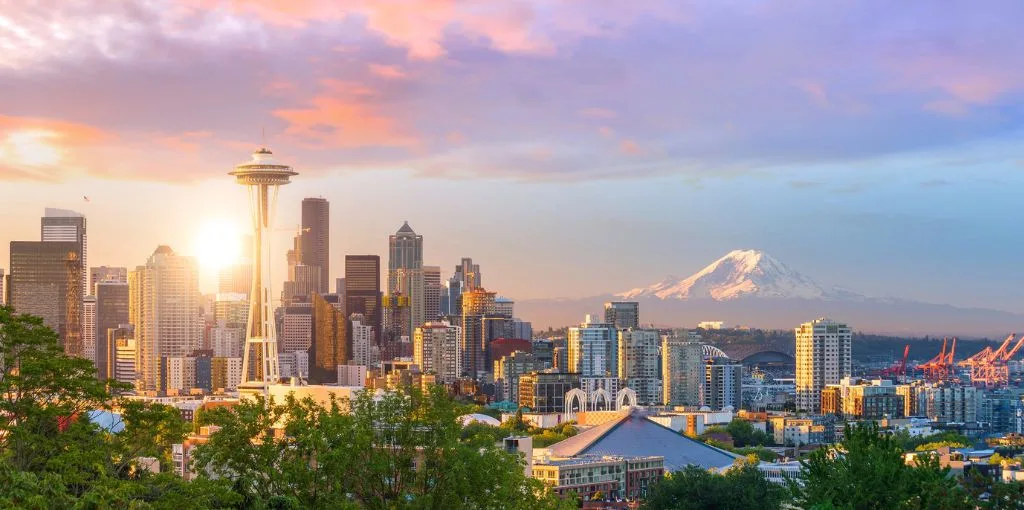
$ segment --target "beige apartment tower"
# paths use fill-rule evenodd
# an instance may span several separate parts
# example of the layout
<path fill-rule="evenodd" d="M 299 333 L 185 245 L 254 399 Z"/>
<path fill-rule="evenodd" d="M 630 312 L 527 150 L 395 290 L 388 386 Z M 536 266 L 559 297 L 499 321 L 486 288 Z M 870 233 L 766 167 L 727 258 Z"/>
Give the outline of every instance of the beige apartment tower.
<path fill-rule="evenodd" d="M 803 324 L 795 329 L 796 345 L 796 403 L 797 409 L 819 414 L 821 407 L 821 391 L 827 384 L 839 384 L 841 379 L 851 375 L 852 367 L 851 347 L 852 343 L 852 331 L 849 326 L 826 318 L 822 318 Z"/>

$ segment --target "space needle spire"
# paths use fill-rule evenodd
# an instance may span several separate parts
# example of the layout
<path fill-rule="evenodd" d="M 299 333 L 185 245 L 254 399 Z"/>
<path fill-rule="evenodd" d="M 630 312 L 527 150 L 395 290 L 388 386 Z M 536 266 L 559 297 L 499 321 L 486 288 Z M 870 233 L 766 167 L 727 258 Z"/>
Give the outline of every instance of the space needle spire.
<path fill-rule="evenodd" d="M 290 182 L 290 177 L 298 174 L 290 167 L 275 160 L 271 151 L 264 147 L 253 153 L 250 160 L 238 165 L 228 174 L 236 177 L 236 182 L 248 188 L 253 225 L 252 268 L 252 281 L 249 299 L 249 311 L 244 354 L 242 379 L 239 389 L 241 396 L 267 395 L 271 384 L 279 383 L 280 376 L 276 332 L 270 288 L 271 267 L 269 257 L 273 218 L 279 187 Z"/>

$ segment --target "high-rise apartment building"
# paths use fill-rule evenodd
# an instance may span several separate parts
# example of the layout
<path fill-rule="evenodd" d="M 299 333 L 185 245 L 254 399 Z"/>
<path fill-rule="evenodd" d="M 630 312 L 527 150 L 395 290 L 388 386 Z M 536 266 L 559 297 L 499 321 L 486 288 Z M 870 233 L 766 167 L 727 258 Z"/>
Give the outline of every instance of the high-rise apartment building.
<path fill-rule="evenodd" d="M 625 386 L 636 391 L 638 403 L 643 404 L 655 404 L 661 402 L 662 394 L 661 375 L 659 371 L 659 354 L 661 341 L 658 330 L 630 328 L 618 331 L 618 377 L 623 380 Z"/>
<path fill-rule="evenodd" d="M 440 310 L 442 290 L 441 275 L 441 270 L 439 266 L 423 266 L 424 290 L 424 313 L 425 321 L 436 321 L 441 317 Z"/>
<path fill-rule="evenodd" d="M 727 358 L 715 357 L 708 361 L 705 366 L 704 405 L 715 411 L 730 407 L 734 410 L 740 410 L 742 387 L 742 365 Z"/>
<path fill-rule="evenodd" d="M 428 322 L 415 330 L 413 342 L 413 355 L 414 361 L 420 368 L 421 372 L 435 374 L 438 382 L 446 384 L 456 381 L 462 375 L 461 336 L 462 331 L 460 327 L 451 325 L 447 322 Z"/>
<path fill-rule="evenodd" d="M 374 336 L 374 344 L 378 343 L 382 326 L 381 291 L 381 278 L 380 257 L 376 255 L 345 255 L 345 311 L 348 315 L 359 313 L 365 318 L 362 324 L 373 328 Z"/>
<path fill-rule="evenodd" d="M 138 350 L 137 368 L 139 379 L 136 390 L 155 391 L 159 389 L 161 380 L 160 368 L 162 358 L 187 356 L 201 346 L 203 320 L 201 312 L 201 298 L 198 288 L 198 267 L 194 258 L 175 254 L 169 246 L 159 246 L 148 259 L 146 265 L 138 267 L 129 274 L 129 308 L 130 322 L 134 327 Z"/>
<path fill-rule="evenodd" d="M 96 361 L 97 377 L 102 380 L 115 378 L 114 367 L 111 362 L 115 353 L 110 350 L 109 332 L 130 323 L 129 310 L 129 286 L 126 279 L 125 283 L 100 281 L 95 285 L 96 326 L 95 330 L 96 346 Z"/>
<path fill-rule="evenodd" d="M 487 350 L 483 318 L 487 315 L 494 314 L 496 293 L 480 288 L 463 293 L 461 300 L 462 302 L 461 325 L 463 338 L 462 347 L 462 371 L 464 375 L 474 378 L 479 377 L 490 369 L 486 364 L 486 354 Z"/>
<path fill-rule="evenodd" d="M 569 328 L 567 340 L 569 370 L 583 377 L 597 377 L 618 376 L 618 336 L 615 328 L 612 324 L 596 322 L 588 313 L 584 322 L 577 326 Z"/>
<path fill-rule="evenodd" d="M 89 290 L 88 295 L 96 296 L 97 290 L 97 285 L 101 283 L 114 283 L 127 284 L 127 268 L 121 267 L 100 266 L 90 268 L 89 273 Z"/>
<path fill-rule="evenodd" d="M 314 294 L 312 308 L 312 337 L 309 349 L 309 381 L 315 384 L 337 383 L 337 366 L 347 364 L 351 356 L 352 351 L 347 332 L 348 321 L 342 310 L 341 298 L 336 294 L 329 294 L 325 296 L 318 294 Z"/>
<path fill-rule="evenodd" d="M 522 375 L 533 372 L 541 371 L 551 368 L 550 358 L 544 359 L 530 352 L 515 351 L 494 361 L 494 375 L 496 387 L 496 398 L 518 403 L 519 397 L 519 379 Z"/>
<path fill-rule="evenodd" d="M 245 332 L 243 327 L 233 326 L 229 326 L 225 321 L 220 321 L 217 325 L 210 330 L 210 348 L 213 352 L 213 357 L 241 358 L 243 354 L 245 338 Z"/>
<path fill-rule="evenodd" d="M 705 379 L 705 371 L 702 344 L 692 341 L 687 331 L 679 331 L 672 335 L 667 335 L 662 338 L 662 356 L 663 404 L 677 406 L 695 406 L 700 405 L 702 397 L 702 389 Z"/>
<path fill-rule="evenodd" d="M 8 278 L 8 304 L 18 312 L 42 317 L 45 325 L 59 333 L 66 354 L 82 356 L 81 323 L 83 289 L 80 253 L 81 244 L 77 242 L 56 242 L 12 241 L 10 245 L 10 274 Z"/>
<path fill-rule="evenodd" d="M 242 376 L 243 358 L 215 357 L 211 359 L 211 385 L 214 391 L 221 389 L 229 391 L 235 391 L 241 382 Z"/>
<path fill-rule="evenodd" d="M 301 221 L 302 225 L 301 242 L 301 263 L 305 265 L 319 268 L 319 279 L 314 290 L 319 293 L 329 293 L 329 202 L 323 198 L 304 198 L 301 205 Z"/>
<path fill-rule="evenodd" d="M 361 314 L 352 314 L 349 321 L 352 351 L 351 360 L 351 364 L 368 367 L 374 367 L 379 360 L 379 352 L 374 344 L 374 334 L 373 327 L 365 323 L 365 317 Z"/>
<path fill-rule="evenodd" d="M 81 214 L 73 211 L 53 208 L 46 208 L 41 219 L 41 235 L 40 240 L 44 242 L 73 242 L 79 246 L 78 252 L 81 271 L 81 284 L 83 297 L 88 294 L 87 266 L 87 237 L 86 218 Z"/>
<path fill-rule="evenodd" d="M 82 357 L 96 363 L 97 349 L 96 299 L 95 296 L 86 296 L 83 298 L 82 311 L 82 332 L 81 336 L 82 340 Z"/>
<path fill-rule="evenodd" d="M 604 306 L 605 322 L 611 324 L 618 329 L 639 328 L 639 302 L 606 302 Z"/>
<path fill-rule="evenodd" d="M 852 364 L 851 348 L 852 344 L 852 329 L 846 325 L 824 318 L 805 323 L 795 329 L 796 343 L 796 403 L 797 409 L 819 414 L 821 407 L 821 391 L 827 384 L 839 384 L 841 378 L 851 376 Z"/>

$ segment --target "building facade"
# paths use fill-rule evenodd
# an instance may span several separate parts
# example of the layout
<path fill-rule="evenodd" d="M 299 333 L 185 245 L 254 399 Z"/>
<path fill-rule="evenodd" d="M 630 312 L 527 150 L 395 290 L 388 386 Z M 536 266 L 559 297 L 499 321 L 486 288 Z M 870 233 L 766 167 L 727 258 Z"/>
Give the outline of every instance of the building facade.
<path fill-rule="evenodd" d="M 314 384 L 337 383 L 337 366 L 348 363 L 352 352 L 347 332 L 348 322 L 342 310 L 341 297 L 335 293 L 324 296 L 314 293 L 312 305 L 312 316 L 311 343 L 308 349 L 309 381 Z"/>
<path fill-rule="evenodd" d="M 528 408 L 531 412 L 540 413 L 560 413 L 565 411 L 566 393 L 573 389 L 580 388 L 580 374 L 560 372 L 533 372 L 519 376 L 519 405 Z"/>
<path fill-rule="evenodd" d="M 446 384 L 456 381 L 462 374 L 461 336 L 462 332 L 460 327 L 451 325 L 447 322 L 428 322 L 415 330 L 413 344 L 413 359 L 424 374 L 435 374 L 438 382 Z"/>
<path fill-rule="evenodd" d="M 488 315 L 494 315 L 496 294 L 480 287 L 463 293 L 461 299 L 462 305 L 461 324 L 463 339 L 462 352 L 463 356 L 462 369 L 464 375 L 473 378 L 477 378 L 490 369 L 486 364 L 486 357 L 487 349 L 483 318 Z"/>
<path fill-rule="evenodd" d="M 138 348 L 137 368 L 139 379 L 136 389 L 146 391 L 158 391 L 160 386 L 160 362 L 162 358 L 186 356 L 200 347 L 203 323 L 200 294 L 198 288 L 198 267 L 194 258 L 176 255 L 170 247 L 160 246 L 154 252 L 144 266 L 139 266 L 129 274 L 129 314 Z"/>
<path fill-rule="evenodd" d="M 838 384 L 842 378 L 850 376 L 852 369 L 852 331 L 850 327 L 826 318 L 822 318 L 803 324 L 795 330 L 796 342 L 796 403 L 797 409 L 815 413 L 821 412 L 821 391 L 827 384 Z"/>
<path fill-rule="evenodd" d="M 319 277 L 316 283 L 314 291 L 318 293 L 330 293 L 329 284 L 330 239 L 329 202 L 323 198 L 303 198 L 301 205 L 301 263 L 307 266 L 319 268 L 317 272 Z"/>
<path fill-rule="evenodd" d="M 639 302 L 606 302 L 604 305 L 605 322 L 614 325 L 617 329 L 639 328 Z"/>
<path fill-rule="evenodd" d="M 77 356 L 82 354 L 81 334 L 82 292 L 83 287 L 80 256 L 81 244 L 74 242 L 11 241 L 10 246 L 10 274 L 8 278 L 8 304 L 19 313 L 29 314 L 41 317 L 45 325 L 59 334 L 66 353 Z"/>
<path fill-rule="evenodd" d="M 742 380 L 743 370 L 742 365 L 727 358 L 717 357 L 708 361 L 705 366 L 705 376 L 703 405 L 707 406 L 714 411 L 730 408 L 735 411 L 740 409 L 742 393 Z"/>
<path fill-rule="evenodd" d="M 127 268 L 121 267 L 100 266 L 90 268 L 89 273 L 89 291 L 88 295 L 97 295 L 97 285 L 101 283 L 112 283 L 127 284 Z"/>
<path fill-rule="evenodd" d="M 380 337 L 382 324 L 381 293 L 381 278 L 380 257 L 376 255 L 345 255 L 345 312 L 350 315 L 359 313 L 364 317 L 362 324 L 373 328 L 374 335 L 373 344 L 378 345 Z"/>
<path fill-rule="evenodd" d="M 662 400 L 665 405 L 680 406 L 693 406 L 700 405 L 703 394 L 702 388 L 705 380 L 705 370 L 701 343 L 693 342 L 685 331 L 680 334 L 667 335 L 662 338 L 662 371 L 663 391 Z"/>
<path fill-rule="evenodd" d="M 389 237 L 389 255 L 388 296 L 407 296 L 410 304 L 404 314 L 393 316 L 392 321 L 403 324 L 387 324 L 386 330 L 399 330 L 411 332 L 425 322 L 425 295 L 423 265 L 423 236 L 417 234 L 406 221 L 397 232 Z"/>
<path fill-rule="evenodd" d="M 662 399 L 662 387 L 661 374 L 659 370 L 660 340 L 659 331 L 651 329 L 638 329 L 631 328 L 618 330 L 618 377 L 624 381 L 625 386 L 634 390 L 637 394 L 638 402 L 642 404 L 653 404 L 660 403 Z"/>
<path fill-rule="evenodd" d="M 588 314 L 585 321 L 578 326 L 569 328 L 567 340 L 568 362 L 570 370 L 578 373 L 583 377 L 604 377 L 618 374 L 618 335 L 614 326 L 607 323 L 598 323 Z"/>
<path fill-rule="evenodd" d="M 109 351 L 108 332 L 121 326 L 130 323 L 129 312 L 129 285 L 125 282 L 111 282 L 100 280 L 95 286 L 96 326 L 95 330 L 96 346 L 96 361 L 97 377 L 102 380 L 115 377 L 110 362 L 113 352 Z"/>

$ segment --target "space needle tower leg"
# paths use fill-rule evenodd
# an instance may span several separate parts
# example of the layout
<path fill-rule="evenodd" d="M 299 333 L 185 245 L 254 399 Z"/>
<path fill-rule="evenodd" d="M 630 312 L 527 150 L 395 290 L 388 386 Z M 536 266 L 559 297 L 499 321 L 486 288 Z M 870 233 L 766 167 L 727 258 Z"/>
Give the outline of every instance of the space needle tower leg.
<path fill-rule="evenodd" d="M 291 176 L 297 175 L 289 166 L 278 163 L 269 149 L 262 148 L 253 154 L 251 161 L 238 165 L 230 175 L 236 176 L 236 182 L 248 187 L 253 224 L 252 277 L 249 299 L 249 310 L 243 359 L 242 376 L 239 392 L 243 398 L 268 395 L 270 385 L 278 383 L 280 378 L 276 333 L 270 287 L 271 277 L 269 254 L 274 211 L 279 187 L 289 183 Z"/>

